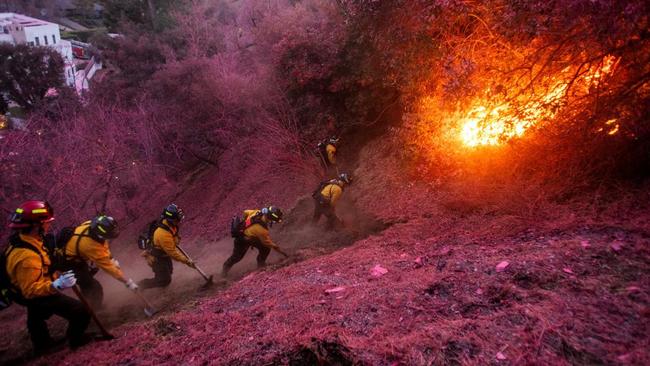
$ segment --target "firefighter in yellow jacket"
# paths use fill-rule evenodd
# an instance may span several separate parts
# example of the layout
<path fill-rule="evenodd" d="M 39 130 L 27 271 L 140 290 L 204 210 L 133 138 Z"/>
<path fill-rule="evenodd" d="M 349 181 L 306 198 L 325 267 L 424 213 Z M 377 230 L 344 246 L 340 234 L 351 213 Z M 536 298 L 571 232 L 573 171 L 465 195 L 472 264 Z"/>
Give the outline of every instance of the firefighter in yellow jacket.
<path fill-rule="evenodd" d="M 312 194 L 315 201 L 315 208 L 312 222 L 317 223 L 322 215 L 326 216 L 328 220 L 328 226 L 331 228 L 343 225 L 343 222 L 336 215 L 335 208 L 343 192 L 344 188 L 352 183 L 351 177 L 346 173 L 341 173 L 338 178 L 322 182 L 319 186 L 317 190 Z"/>
<path fill-rule="evenodd" d="M 75 285 L 76 279 L 73 272 L 67 272 L 58 277 L 50 272 L 51 261 L 43 246 L 43 238 L 54 218 L 53 211 L 50 205 L 43 201 L 26 201 L 12 214 L 9 227 L 13 230 L 9 240 L 10 244 L 4 253 L 6 260 L 5 270 L 11 284 L 9 291 L 14 301 L 27 308 L 27 326 L 34 349 L 37 355 L 56 345 L 50 336 L 46 321 L 53 315 L 57 315 L 68 320 L 67 338 L 71 347 L 76 348 L 88 342 L 89 338 L 84 333 L 89 323 L 90 315 L 81 302 L 59 292 Z"/>
<path fill-rule="evenodd" d="M 327 175 L 332 168 L 336 168 L 337 164 L 337 147 L 339 143 L 339 138 L 333 136 L 329 138 L 322 141 L 318 144 L 318 151 L 326 173 Z"/>
<path fill-rule="evenodd" d="M 119 228 L 116 220 L 112 216 L 99 215 L 91 220 L 83 223 L 75 228 L 70 240 L 65 244 L 65 258 L 62 270 L 73 270 L 76 276 L 78 285 L 93 307 L 101 306 L 103 299 L 103 289 L 100 283 L 94 277 L 98 270 L 102 269 L 112 277 L 125 284 L 128 289 L 135 291 L 139 288 L 132 279 L 125 278 L 118 261 L 112 257 L 109 245 L 109 240 L 119 237 Z"/>
<path fill-rule="evenodd" d="M 244 210 L 242 218 L 233 230 L 232 234 L 234 238 L 234 246 L 232 255 L 227 259 L 223 266 L 222 275 L 225 278 L 233 265 L 241 261 L 250 247 L 258 249 L 257 264 L 258 268 L 264 267 L 268 256 L 273 248 L 279 248 L 271 239 L 269 233 L 269 226 L 276 222 L 281 222 L 283 214 L 281 210 L 275 206 L 271 206 L 256 210 Z"/>
<path fill-rule="evenodd" d="M 171 282 L 171 276 L 173 272 L 173 268 L 172 259 L 179 262 L 183 263 L 192 268 L 196 268 L 195 264 L 178 249 L 178 245 L 180 241 L 179 230 L 179 225 L 184 217 L 184 213 L 177 205 L 172 203 L 164 209 L 153 233 L 153 241 L 151 250 L 143 252 L 143 254 L 154 273 L 154 278 L 140 280 L 138 286 L 143 289 L 158 287 L 167 287 Z"/>

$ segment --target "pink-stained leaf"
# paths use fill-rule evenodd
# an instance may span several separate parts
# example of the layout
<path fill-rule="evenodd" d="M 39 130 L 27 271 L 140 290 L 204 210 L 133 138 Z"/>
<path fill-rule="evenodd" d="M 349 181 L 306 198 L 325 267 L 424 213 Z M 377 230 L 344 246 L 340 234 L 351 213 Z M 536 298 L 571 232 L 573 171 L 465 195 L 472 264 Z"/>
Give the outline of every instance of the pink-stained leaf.
<path fill-rule="evenodd" d="M 388 271 L 388 270 L 380 265 L 378 263 L 376 266 L 372 268 L 370 272 L 373 277 L 380 277 L 389 272 Z"/>
<path fill-rule="evenodd" d="M 623 248 L 623 244 L 621 241 L 615 240 L 617 241 L 612 242 L 610 246 L 613 251 L 616 252 L 620 252 Z"/>
<path fill-rule="evenodd" d="M 341 286 L 325 290 L 326 293 L 335 293 L 340 292 L 345 290 L 345 287 Z"/>
<path fill-rule="evenodd" d="M 563 267 L 563 272 L 567 273 L 568 274 L 574 274 L 574 273 L 570 268 L 566 267 L 564 269 Z"/>
<path fill-rule="evenodd" d="M 422 266 L 423 264 L 423 259 L 420 255 L 419 257 L 417 257 L 414 261 L 417 265 Z"/>
<path fill-rule="evenodd" d="M 495 355 L 496 359 L 501 360 L 505 360 L 508 358 L 501 352 L 497 352 L 496 357 Z"/>
<path fill-rule="evenodd" d="M 254 276 L 255 278 L 256 273 L 254 272 L 250 274 L 241 279 L 240 281 L 247 281 L 253 278 Z"/>
<path fill-rule="evenodd" d="M 501 272 L 505 270 L 509 265 L 509 262 L 507 261 L 502 261 L 496 266 L 496 270 L 497 272 Z"/>
<path fill-rule="evenodd" d="M 641 290 L 642 289 L 637 286 L 628 286 L 626 289 L 627 291 L 632 293 L 633 292 L 640 292 Z"/>
<path fill-rule="evenodd" d="M 446 246 L 444 247 L 440 250 L 439 255 L 446 255 L 450 253 L 451 252 L 451 248 Z"/>
<path fill-rule="evenodd" d="M 630 358 L 631 355 L 628 352 L 627 354 L 619 355 L 617 358 L 618 361 L 623 362 L 628 362 Z"/>
<path fill-rule="evenodd" d="M 580 243 L 580 244 L 582 248 L 586 248 L 590 247 L 590 245 L 589 241 L 585 240 L 581 240 Z"/>
<path fill-rule="evenodd" d="M 477 288 L 479 289 L 476 289 L 475 293 L 478 295 L 482 295 L 483 294 L 483 290 L 481 288 Z"/>

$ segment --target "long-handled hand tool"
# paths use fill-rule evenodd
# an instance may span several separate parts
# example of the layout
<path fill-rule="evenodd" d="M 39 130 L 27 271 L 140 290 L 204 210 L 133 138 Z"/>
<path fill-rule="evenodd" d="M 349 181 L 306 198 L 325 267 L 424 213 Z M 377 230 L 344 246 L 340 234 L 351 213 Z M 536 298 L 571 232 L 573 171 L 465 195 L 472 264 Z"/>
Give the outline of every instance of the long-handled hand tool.
<path fill-rule="evenodd" d="M 286 258 L 290 257 L 289 256 L 288 254 L 283 251 L 283 250 L 278 247 L 272 247 L 273 249 L 274 250 L 282 255 Z"/>
<path fill-rule="evenodd" d="M 182 254 L 188 259 L 194 263 L 194 267 L 206 281 L 206 284 L 203 285 L 203 288 L 206 288 L 213 284 L 213 277 L 212 275 L 208 277 L 205 272 L 198 267 L 198 266 L 180 246 L 176 246 Z"/>
<path fill-rule="evenodd" d="M 103 325 L 98 318 L 96 314 L 85 297 L 83 295 L 78 285 L 73 285 L 72 289 L 76 295 L 83 304 L 86 307 L 95 323 L 96 323 L 102 334 L 102 339 L 106 340 L 110 340 L 115 338 Z"/>
<path fill-rule="evenodd" d="M 140 290 L 136 290 L 135 293 L 141 300 L 144 304 L 144 312 L 147 317 L 151 317 L 156 314 L 159 310 L 158 310 L 152 306 L 149 302 L 139 291 Z"/>

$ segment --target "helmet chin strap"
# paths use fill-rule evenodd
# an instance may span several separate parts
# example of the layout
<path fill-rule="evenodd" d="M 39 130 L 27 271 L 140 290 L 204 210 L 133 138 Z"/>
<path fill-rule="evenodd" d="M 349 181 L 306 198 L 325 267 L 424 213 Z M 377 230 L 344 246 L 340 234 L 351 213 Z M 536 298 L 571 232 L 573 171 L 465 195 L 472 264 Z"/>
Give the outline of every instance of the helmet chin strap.
<path fill-rule="evenodd" d="M 38 235 L 42 238 L 46 237 L 45 236 L 45 230 L 43 226 L 44 225 L 39 225 L 38 231 Z"/>

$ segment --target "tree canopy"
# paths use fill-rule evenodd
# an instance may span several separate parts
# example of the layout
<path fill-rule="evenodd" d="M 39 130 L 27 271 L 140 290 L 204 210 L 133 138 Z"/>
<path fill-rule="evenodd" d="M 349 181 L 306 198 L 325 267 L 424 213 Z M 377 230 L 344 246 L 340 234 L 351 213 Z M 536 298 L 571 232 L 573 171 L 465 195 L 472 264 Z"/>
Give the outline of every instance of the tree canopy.
<path fill-rule="evenodd" d="M 64 62 L 59 53 L 52 49 L 45 47 L 35 47 L 23 45 L 0 44 L 0 93 L 5 94 L 9 99 L 27 110 L 33 110 L 45 96 L 49 88 L 59 88 L 64 86 Z"/>

